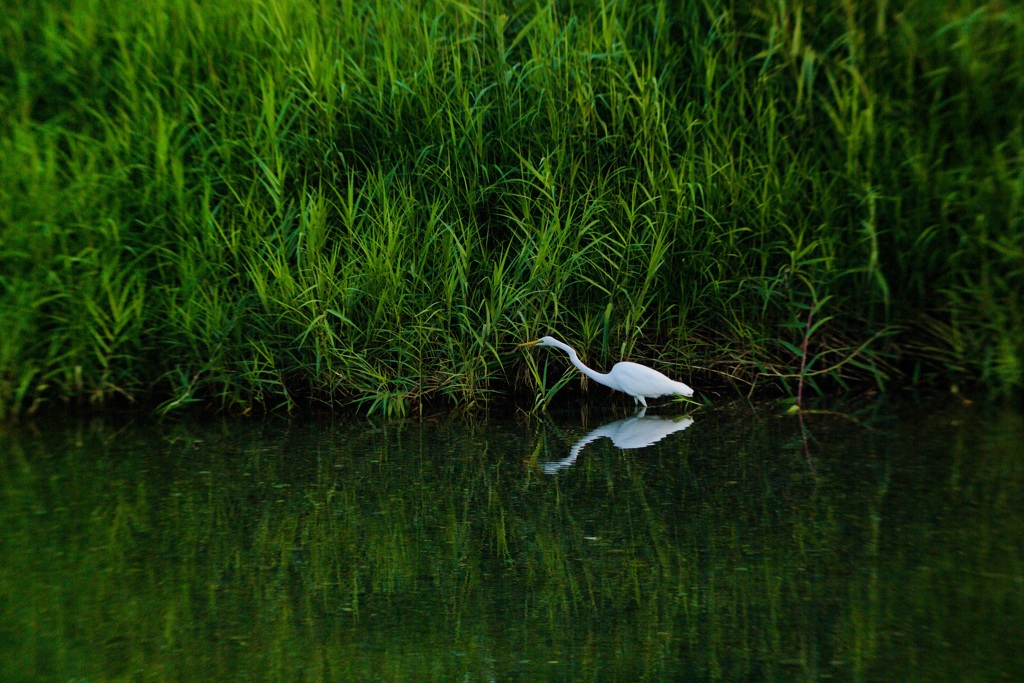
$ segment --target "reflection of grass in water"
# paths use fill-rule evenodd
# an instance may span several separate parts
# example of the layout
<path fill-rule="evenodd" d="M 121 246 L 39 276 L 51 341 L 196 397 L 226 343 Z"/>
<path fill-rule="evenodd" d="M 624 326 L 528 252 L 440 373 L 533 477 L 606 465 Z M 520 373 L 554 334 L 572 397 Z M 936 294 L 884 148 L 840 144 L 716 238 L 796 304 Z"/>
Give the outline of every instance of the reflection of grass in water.
<path fill-rule="evenodd" d="M 1024 462 L 1018 455 L 1024 439 L 1024 418 L 1015 410 L 1000 410 L 987 406 L 984 418 L 972 411 L 954 416 L 940 414 L 932 424 L 961 423 L 949 439 L 929 434 L 927 429 L 906 430 L 918 444 L 904 460 L 904 477 L 916 480 L 893 481 L 891 470 L 880 481 L 877 496 L 866 505 L 872 514 L 864 550 L 865 569 L 851 585 L 850 613 L 842 641 L 851 644 L 851 655 L 862 670 L 870 670 L 873 655 L 895 649 L 922 680 L 948 679 L 964 671 L 964 654 L 970 653 L 972 662 L 985 662 L 989 679 L 1012 678 L 1022 663 L 1016 636 L 1024 609 L 1024 521 L 1019 512 L 1024 502 Z M 890 492 L 898 486 L 913 488 L 926 498 L 928 504 L 906 510 Z M 900 543 L 885 531 L 898 523 L 911 543 Z M 946 466 L 936 473 L 934 458 Z"/>
<path fill-rule="evenodd" d="M 487 670 L 520 671 L 524 677 L 590 677 L 611 671 L 655 679 L 676 676 L 781 677 L 855 671 L 867 677 L 880 666 L 911 667 L 907 654 L 918 651 L 939 678 L 963 664 L 964 653 L 1013 617 L 999 610 L 1021 604 L 1020 561 L 1007 543 L 1020 537 L 1021 468 L 1010 443 L 966 441 L 953 459 L 926 454 L 911 460 L 886 455 L 888 432 L 854 432 L 846 421 L 811 423 L 812 434 L 841 437 L 818 444 L 816 472 L 808 471 L 801 438 L 791 422 L 744 422 L 709 412 L 687 436 L 662 447 L 624 454 L 599 443 L 563 477 L 540 476 L 521 461 L 549 427 L 536 421 L 524 429 L 452 423 L 389 426 L 376 433 L 269 425 L 258 441 L 247 435 L 250 424 L 213 429 L 172 428 L 164 441 L 129 429 L 118 434 L 99 426 L 37 439 L 4 436 L 1 575 L 3 672 L 7 678 L 113 678 L 144 670 L 159 678 L 364 678 L 380 674 L 390 680 L 481 678 Z M 995 640 L 981 648 L 995 671 L 1013 658 Z M 972 503 L 977 514 L 934 520 L 952 502 Z M 959 661 L 943 652 L 935 633 L 960 639 Z M 1020 419 L 999 429 L 1021 436 Z M 155 446 L 167 455 L 143 455 Z"/>

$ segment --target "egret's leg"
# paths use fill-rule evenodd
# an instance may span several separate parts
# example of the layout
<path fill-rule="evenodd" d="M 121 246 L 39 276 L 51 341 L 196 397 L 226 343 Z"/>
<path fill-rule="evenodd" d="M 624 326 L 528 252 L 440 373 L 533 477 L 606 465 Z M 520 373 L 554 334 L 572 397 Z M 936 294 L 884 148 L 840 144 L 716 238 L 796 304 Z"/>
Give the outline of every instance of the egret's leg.
<path fill-rule="evenodd" d="M 647 405 L 644 397 L 642 396 L 638 396 L 634 399 L 638 399 L 645 409 L 647 408 Z"/>

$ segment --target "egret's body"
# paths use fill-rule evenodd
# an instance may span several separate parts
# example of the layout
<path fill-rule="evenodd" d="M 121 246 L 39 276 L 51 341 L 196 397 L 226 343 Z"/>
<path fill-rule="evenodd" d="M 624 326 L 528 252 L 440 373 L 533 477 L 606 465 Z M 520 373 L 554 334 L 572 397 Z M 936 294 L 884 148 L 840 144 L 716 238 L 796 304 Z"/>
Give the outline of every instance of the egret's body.
<path fill-rule="evenodd" d="M 680 395 L 688 397 L 693 395 L 693 390 L 684 383 L 675 381 L 653 369 L 636 363 L 625 361 L 616 363 L 608 373 L 600 373 L 588 367 L 581 362 L 576 351 L 571 347 L 549 336 L 545 336 L 537 340 L 519 345 L 522 346 L 549 346 L 559 348 L 567 353 L 573 365 L 588 377 L 599 383 L 632 396 L 635 402 L 647 407 L 646 398 L 654 398 L 669 395 Z"/>

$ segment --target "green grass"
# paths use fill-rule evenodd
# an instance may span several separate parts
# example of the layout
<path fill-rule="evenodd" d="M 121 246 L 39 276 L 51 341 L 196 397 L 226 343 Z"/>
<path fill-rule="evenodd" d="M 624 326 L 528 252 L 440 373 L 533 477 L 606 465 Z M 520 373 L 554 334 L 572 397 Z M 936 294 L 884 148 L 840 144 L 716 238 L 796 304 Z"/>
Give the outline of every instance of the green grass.
<path fill-rule="evenodd" d="M 434 398 L 465 408 L 520 390 L 543 395 L 567 364 L 558 356 L 528 358 L 513 343 L 555 332 L 600 368 L 620 359 L 645 360 L 700 389 L 791 391 L 902 383 L 973 384 L 990 394 L 1018 393 L 1024 384 L 1024 163 L 1024 10 L 1012 3 L 847 1 L 632 3 L 189 1 L 8 1 L 0 35 L 0 417 L 28 413 L 56 400 L 107 404 L 127 399 L 169 411 L 196 404 L 240 411 L 298 407 L 315 401 L 401 415 Z"/>

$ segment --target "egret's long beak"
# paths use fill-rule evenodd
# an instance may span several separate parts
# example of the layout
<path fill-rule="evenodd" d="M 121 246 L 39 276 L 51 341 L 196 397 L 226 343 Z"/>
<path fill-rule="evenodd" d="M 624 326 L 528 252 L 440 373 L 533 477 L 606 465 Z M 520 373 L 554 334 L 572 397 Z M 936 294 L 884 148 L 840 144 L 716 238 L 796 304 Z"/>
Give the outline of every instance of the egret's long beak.
<path fill-rule="evenodd" d="M 538 340 L 535 340 L 518 344 L 517 347 L 518 348 L 534 346 L 540 342 L 539 338 Z"/>

